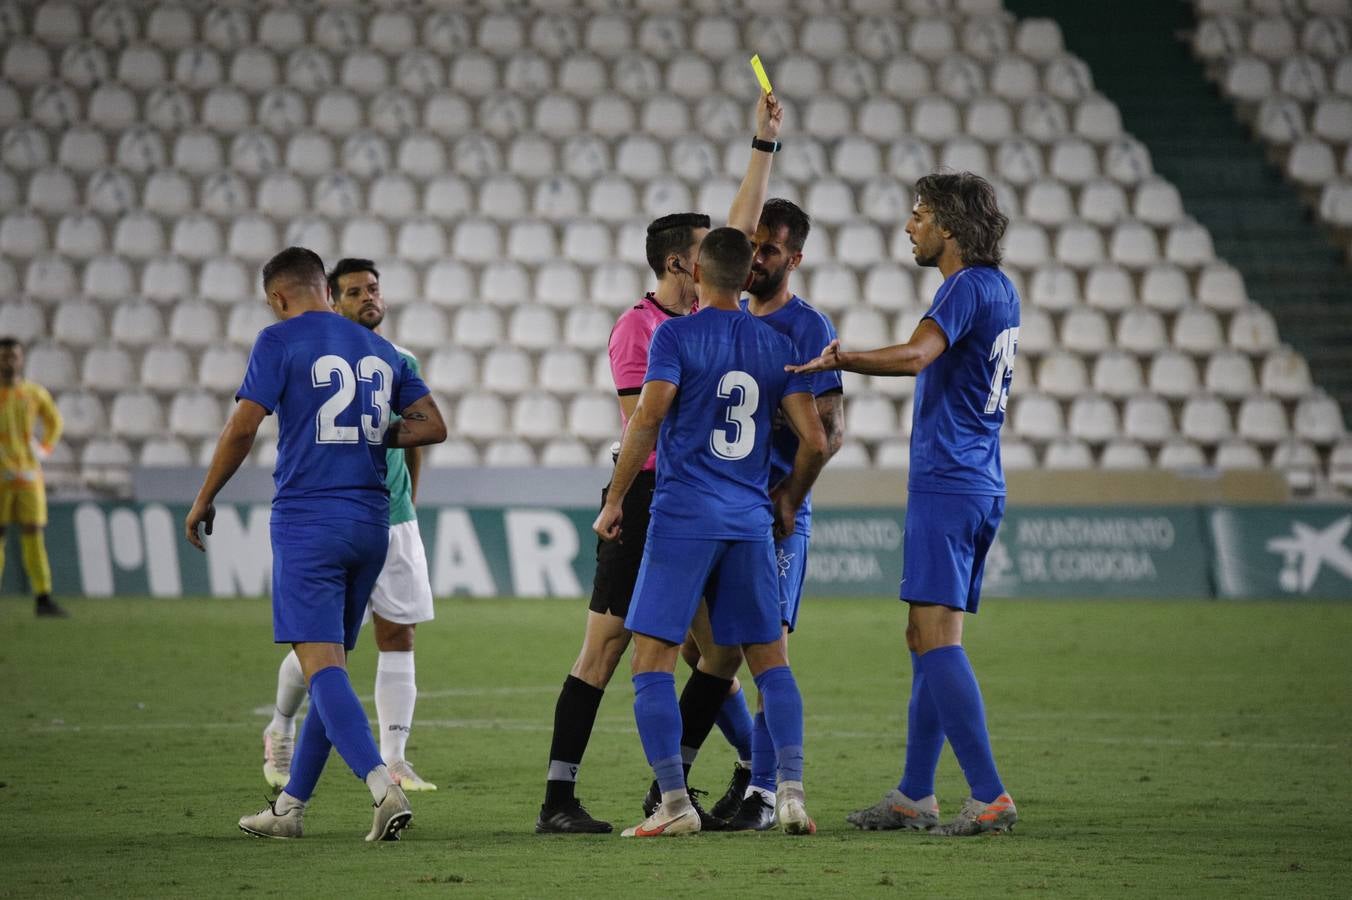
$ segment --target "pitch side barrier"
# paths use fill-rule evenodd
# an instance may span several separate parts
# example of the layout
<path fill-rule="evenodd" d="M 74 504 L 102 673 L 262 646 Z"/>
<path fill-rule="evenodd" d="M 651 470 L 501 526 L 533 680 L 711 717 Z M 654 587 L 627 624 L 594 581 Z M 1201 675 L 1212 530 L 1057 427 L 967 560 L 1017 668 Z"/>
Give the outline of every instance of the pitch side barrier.
<path fill-rule="evenodd" d="M 1312 505 L 1282 503 L 1042 504 L 1020 501 L 1011 490 L 1011 502 L 986 567 L 986 594 L 1017 597 L 1318 598 L 1352 600 L 1352 504 Z M 206 555 L 195 551 L 181 535 L 188 502 L 180 497 L 143 496 L 133 501 L 52 502 L 47 542 L 57 595 L 254 596 L 268 592 L 270 581 L 269 507 L 265 492 L 258 498 L 227 497 L 220 504 Z M 589 591 L 595 565 L 595 538 L 590 530 L 604 473 L 565 480 L 577 496 L 569 502 L 539 499 L 548 494 L 533 483 L 510 503 L 484 496 L 484 482 L 470 479 L 465 489 L 473 499 L 447 500 L 434 472 L 420 491 L 419 519 L 435 595 L 580 597 Z M 902 504 L 881 505 L 876 489 L 872 504 L 817 507 L 813 528 L 807 588 L 808 595 L 895 598 L 902 567 Z M 25 591 L 20 566 L 8 566 L 1 587 L 8 595 Z M 558 472 L 547 478 L 558 488 Z"/>

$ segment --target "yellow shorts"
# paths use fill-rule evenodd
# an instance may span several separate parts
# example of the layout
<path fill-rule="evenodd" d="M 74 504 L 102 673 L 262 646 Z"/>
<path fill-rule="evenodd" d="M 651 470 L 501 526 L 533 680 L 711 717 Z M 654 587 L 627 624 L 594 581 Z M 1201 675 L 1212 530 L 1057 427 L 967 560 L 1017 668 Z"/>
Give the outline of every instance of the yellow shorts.
<path fill-rule="evenodd" d="M 47 522 L 47 506 L 44 483 L 40 480 L 33 481 L 15 480 L 0 478 L 0 526 L 12 524 L 46 527 Z"/>

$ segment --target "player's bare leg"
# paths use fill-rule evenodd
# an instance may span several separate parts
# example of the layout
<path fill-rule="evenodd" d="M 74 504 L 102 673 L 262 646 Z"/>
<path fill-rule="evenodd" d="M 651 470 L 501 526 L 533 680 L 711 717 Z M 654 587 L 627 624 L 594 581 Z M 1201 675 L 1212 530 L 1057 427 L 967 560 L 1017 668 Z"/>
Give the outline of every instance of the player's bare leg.
<path fill-rule="evenodd" d="M 593 726 L 601 697 L 632 638 L 621 617 L 589 609 L 581 649 L 557 702 L 545 801 L 536 824 L 536 833 L 611 833 L 612 824 L 594 818 L 577 799 L 575 793 L 576 778 Z"/>

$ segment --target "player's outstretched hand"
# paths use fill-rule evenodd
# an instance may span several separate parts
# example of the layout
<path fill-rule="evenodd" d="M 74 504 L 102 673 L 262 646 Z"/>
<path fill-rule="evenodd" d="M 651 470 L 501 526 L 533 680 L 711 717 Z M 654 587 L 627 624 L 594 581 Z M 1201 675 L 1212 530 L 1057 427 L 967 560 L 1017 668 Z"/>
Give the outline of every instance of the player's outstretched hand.
<path fill-rule="evenodd" d="M 761 139 L 771 141 L 777 140 L 782 124 L 784 111 L 782 106 L 774 95 L 761 92 L 757 103 L 756 116 L 757 125 L 756 136 Z"/>
<path fill-rule="evenodd" d="M 593 525 L 593 530 L 602 540 L 613 541 L 619 539 L 621 532 L 622 511 L 620 507 L 606 504 L 601 509 Z"/>
<path fill-rule="evenodd" d="M 204 526 L 205 535 L 211 535 L 212 531 L 215 513 L 214 504 L 204 504 L 194 503 L 185 520 L 185 534 L 189 542 L 200 551 L 206 552 L 202 536 L 198 531 L 199 525 Z"/>
<path fill-rule="evenodd" d="M 792 373 L 808 374 L 817 372 L 834 370 L 840 368 L 840 356 L 839 339 L 831 341 L 822 351 L 818 357 L 804 363 L 796 365 L 786 365 L 785 370 Z"/>

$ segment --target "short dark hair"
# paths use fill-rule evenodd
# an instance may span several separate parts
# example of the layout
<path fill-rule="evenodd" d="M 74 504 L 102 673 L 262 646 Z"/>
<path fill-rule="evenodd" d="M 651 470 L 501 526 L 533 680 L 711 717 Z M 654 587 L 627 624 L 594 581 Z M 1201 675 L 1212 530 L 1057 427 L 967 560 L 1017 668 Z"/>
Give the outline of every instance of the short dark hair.
<path fill-rule="evenodd" d="M 753 247 L 746 234 L 737 228 L 723 227 L 708 232 L 700 246 L 699 259 L 701 282 L 717 289 L 740 290 L 746 283 L 750 273 L 753 255 Z"/>
<path fill-rule="evenodd" d="M 790 251 L 796 253 L 801 252 L 810 231 L 811 221 L 806 212 L 793 202 L 782 198 L 770 198 L 763 206 L 759 224 L 765 227 L 772 238 L 783 228 L 788 228 L 786 245 Z"/>
<path fill-rule="evenodd" d="M 968 266 L 998 266 L 1003 259 L 999 244 L 1008 224 L 1008 218 L 999 211 L 994 188 L 986 179 L 969 172 L 941 172 L 921 177 L 915 184 L 918 201 L 932 211 L 935 224 L 950 233 L 958 246 L 962 262 Z"/>
<path fill-rule="evenodd" d="M 5 350 L 15 348 L 22 349 L 24 344 L 18 339 L 11 336 L 0 336 L 0 350 Z"/>
<path fill-rule="evenodd" d="M 357 258 L 344 258 L 339 260 L 327 277 L 331 296 L 336 299 L 340 294 L 339 280 L 342 276 L 359 272 L 370 272 L 378 281 L 380 276 L 372 260 Z"/>
<path fill-rule="evenodd" d="M 324 281 L 326 277 L 322 259 L 313 251 L 306 248 L 290 246 L 273 257 L 263 266 L 262 279 L 265 292 L 275 279 L 285 277 L 298 281 Z"/>
<path fill-rule="evenodd" d="M 673 253 L 682 253 L 688 249 L 694 241 L 693 231 L 698 228 L 708 229 L 711 223 L 709 215 L 694 213 L 679 213 L 663 216 L 653 221 L 647 228 L 645 251 L 648 263 L 657 278 L 661 279 L 665 275 L 667 256 Z"/>

